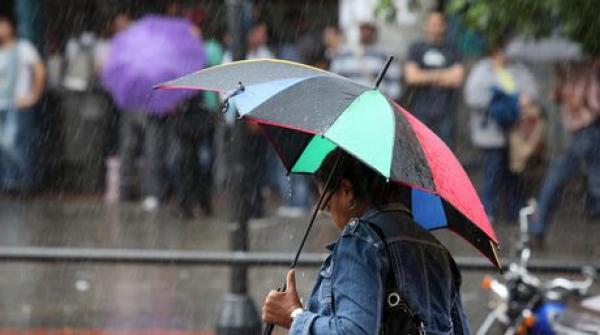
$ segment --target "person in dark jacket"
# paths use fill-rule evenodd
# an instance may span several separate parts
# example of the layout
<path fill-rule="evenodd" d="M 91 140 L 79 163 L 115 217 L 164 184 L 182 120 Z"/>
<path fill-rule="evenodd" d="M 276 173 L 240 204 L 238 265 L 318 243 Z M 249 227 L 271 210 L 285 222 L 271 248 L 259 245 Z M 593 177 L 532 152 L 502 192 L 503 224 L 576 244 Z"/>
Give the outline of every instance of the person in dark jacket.
<path fill-rule="evenodd" d="M 179 105 L 177 114 L 173 117 L 174 137 L 178 150 L 175 160 L 175 170 L 176 176 L 173 183 L 178 202 L 180 218 L 189 219 L 194 218 L 194 210 L 198 205 L 202 210 L 204 215 L 208 216 L 212 215 L 212 186 L 213 143 L 216 119 L 216 114 L 210 111 L 205 102 L 205 94 L 197 94 Z"/>
<path fill-rule="evenodd" d="M 446 17 L 442 11 L 435 10 L 428 13 L 425 25 L 425 38 L 412 44 L 408 53 L 408 58 L 404 67 L 404 78 L 408 88 L 408 93 L 405 93 L 410 111 L 441 138 L 449 147 L 453 147 L 455 119 L 456 115 L 456 99 L 464 78 L 464 69 L 459 52 L 454 45 L 446 40 Z"/>
<path fill-rule="evenodd" d="M 469 334 L 470 330 L 463 308 L 460 295 L 461 276 L 453 260 L 446 248 L 413 220 L 410 211 L 410 189 L 388 182 L 379 174 L 359 161 L 338 149 L 330 154 L 321 166 L 316 178 L 321 191 L 335 161 L 339 162 L 322 209 L 330 212 L 334 224 L 342 232 L 336 242 L 326 247 L 331 252 L 323 264 L 307 304 L 303 306 L 297 294 L 294 269 L 287 274 L 287 288 L 285 292 L 271 291 L 266 298 L 262 311 L 263 321 L 289 329 L 290 334 L 461 334 Z"/>

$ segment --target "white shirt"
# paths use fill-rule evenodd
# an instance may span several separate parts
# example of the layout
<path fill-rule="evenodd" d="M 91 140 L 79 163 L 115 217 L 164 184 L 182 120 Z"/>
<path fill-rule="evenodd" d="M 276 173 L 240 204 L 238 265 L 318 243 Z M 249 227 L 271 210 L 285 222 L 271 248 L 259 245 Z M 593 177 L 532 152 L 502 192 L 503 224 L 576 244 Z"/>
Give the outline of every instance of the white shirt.
<path fill-rule="evenodd" d="M 8 48 L 0 48 L 0 89 L 4 89 L 3 85 L 13 79 L 9 77 L 14 77 L 14 85 L 9 84 L 8 90 L 11 90 L 12 99 L 7 101 L 0 93 L 0 108 L 5 108 L 13 104 L 17 100 L 25 97 L 31 93 L 33 82 L 33 65 L 41 61 L 39 54 L 31 42 L 24 40 L 18 40 L 14 46 L 16 49 L 16 56 L 14 47 Z M 16 74 L 12 71 L 17 71 Z M 16 63 L 16 70 L 14 67 Z"/>

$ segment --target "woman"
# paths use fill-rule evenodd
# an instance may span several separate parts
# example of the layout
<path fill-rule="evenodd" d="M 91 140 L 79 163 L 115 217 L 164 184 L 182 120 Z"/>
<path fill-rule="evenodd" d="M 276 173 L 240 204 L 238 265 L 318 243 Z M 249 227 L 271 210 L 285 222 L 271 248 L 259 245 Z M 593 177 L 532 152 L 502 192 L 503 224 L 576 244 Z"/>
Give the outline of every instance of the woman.
<path fill-rule="evenodd" d="M 519 210 L 523 204 L 522 187 L 520 177 L 509 170 L 507 134 L 508 130 L 517 119 L 519 109 L 529 107 L 538 97 L 537 85 L 532 74 L 525 66 L 511 62 L 504 50 L 504 42 L 500 41 L 491 48 L 490 56 L 483 59 L 474 66 L 466 81 L 465 88 L 465 101 L 471 112 L 471 138 L 473 143 L 482 153 L 484 169 L 484 177 L 482 193 L 482 201 L 487 214 L 492 222 L 496 217 L 496 205 L 500 192 L 504 193 L 507 205 L 508 220 L 516 220 Z M 503 116 L 501 112 L 492 114 L 491 110 L 506 111 Z M 511 110 L 518 112 L 510 116 Z"/>
<path fill-rule="evenodd" d="M 460 275 L 448 251 L 430 234 L 413 221 L 410 211 L 410 189 L 387 182 L 382 176 L 359 161 L 338 149 L 327 157 L 316 176 L 321 191 L 335 161 L 340 160 L 332 180 L 323 208 L 330 212 L 334 224 L 341 232 L 337 242 L 327 246 L 331 253 L 322 266 L 311 295 L 306 306 L 302 306 L 296 290 L 294 269 L 287 274 L 287 290 L 283 292 L 270 291 L 263 307 L 263 321 L 291 329 L 289 334 L 410 334 L 417 333 L 440 334 L 469 334 L 469 328 L 463 309 L 459 292 L 461 280 Z"/>

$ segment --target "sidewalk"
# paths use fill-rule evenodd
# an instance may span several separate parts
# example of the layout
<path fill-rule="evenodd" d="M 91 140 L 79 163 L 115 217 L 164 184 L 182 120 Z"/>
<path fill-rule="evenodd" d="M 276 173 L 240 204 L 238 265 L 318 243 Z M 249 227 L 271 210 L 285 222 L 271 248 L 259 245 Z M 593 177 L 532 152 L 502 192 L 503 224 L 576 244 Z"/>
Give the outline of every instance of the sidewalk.
<path fill-rule="evenodd" d="M 229 290 L 229 269 L 221 266 L 129 265 L 97 265 L 81 263 L 62 264 L 8 263 L 0 267 L 0 325 L 11 328 L 0 329 L 0 334 L 100 334 L 131 335 L 140 333 L 184 335 L 200 334 L 213 328 L 222 296 Z M 92 199 L 48 199 L 19 202 L 0 199 L 0 246 L 84 247 L 227 251 L 229 247 L 229 223 L 225 220 L 227 209 L 217 207 L 217 217 L 195 221 L 179 221 L 167 207 L 151 214 L 144 212 L 136 205 L 107 206 Z M 581 209 L 575 204 L 560 211 L 557 223 L 550 233 L 547 251 L 534 253 L 533 258 L 556 259 L 571 259 L 597 261 L 600 257 L 600 224 L 589 223 L 579 217 Z M 298 245 L 307 220 L 271 217 L 250 222 L 250 246 L 253 251 L 293 252 Z M 463 297 L 473 325 L 479 325 L 486 311 L 487 297 L 478 286 L 484 273 L 464 273 Z M 270 289 L 277 287 L 284 278 L 285 267 L 262 267 L 249 270 L 250 294 L 258 305 Z M 337 230 L 322 217 L 316 224 L 307 244 L 306 251 L 324 252 L 323 246 L 337 237 Z M 437 234 L 456 255 L 465 256 L 477 255 L 470 246 L 446 231 Z M 505 247 L 500 251 L 506 264 L 518 227 L 499 224 L 495 227 Z M 301 268 L 298 272 L 298 288 L 303 297 L 308 296 L 317 268 Z"/>

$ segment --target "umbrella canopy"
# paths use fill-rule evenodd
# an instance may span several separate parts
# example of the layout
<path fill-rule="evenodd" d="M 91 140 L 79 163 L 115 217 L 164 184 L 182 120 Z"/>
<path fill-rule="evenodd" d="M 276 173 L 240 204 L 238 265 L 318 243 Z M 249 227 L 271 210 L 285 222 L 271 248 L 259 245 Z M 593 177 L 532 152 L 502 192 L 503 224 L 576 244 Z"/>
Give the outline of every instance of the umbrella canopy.
<path fill-rule="evenodd" d="M 430 130 L 405 110 L 378 91 L 329 72 L 296 63 L 278 60 L 252 60 L 237 62 L 204 70 L 161 85 L 162 88 L 189 88 L 213 90 L 229 93 L 242 118 L 262 125 L 288 171 L 292 173 L 315 173 L 329 153 L 339 147 L 391 180 L 412 187 L 412 210 L 415 221 L 427 229 L 449 228 L 470 242 L 498 267 L 499 263 L 495 250 L 497 238 L 474 188 L 462 166 L 447 146 Z"/>
<path fill-rule="evenodd" d="M 512 58 L 519 60 L 531 62 L 544 62 L 548 63 L 573 61 L 582 59 L 582 53 L 581 46 L 571 40 L 558 36 L 551 36 L 538 39 L 519 37 L 511 41 L 508 45 L 506 49 L 507 54 Z"/>
<path fill-rule="evenodd" d="M 101 79 L 103 84 L 111 94 L 117 105 L 123 109 L 130 109 L 159 114 L 165 113 L 191 93 L 183 91 L 177 92 L 153 91 L 153 86 L 164 81 L 201 69 L 204 65 L 205 56 L 201 39 L 193 34 L 191 25 L 187 20 L 150 15 L 141 19 L 124 31 L 116 35 L 111 42 L 108 58 L 101 72 Z"/>

